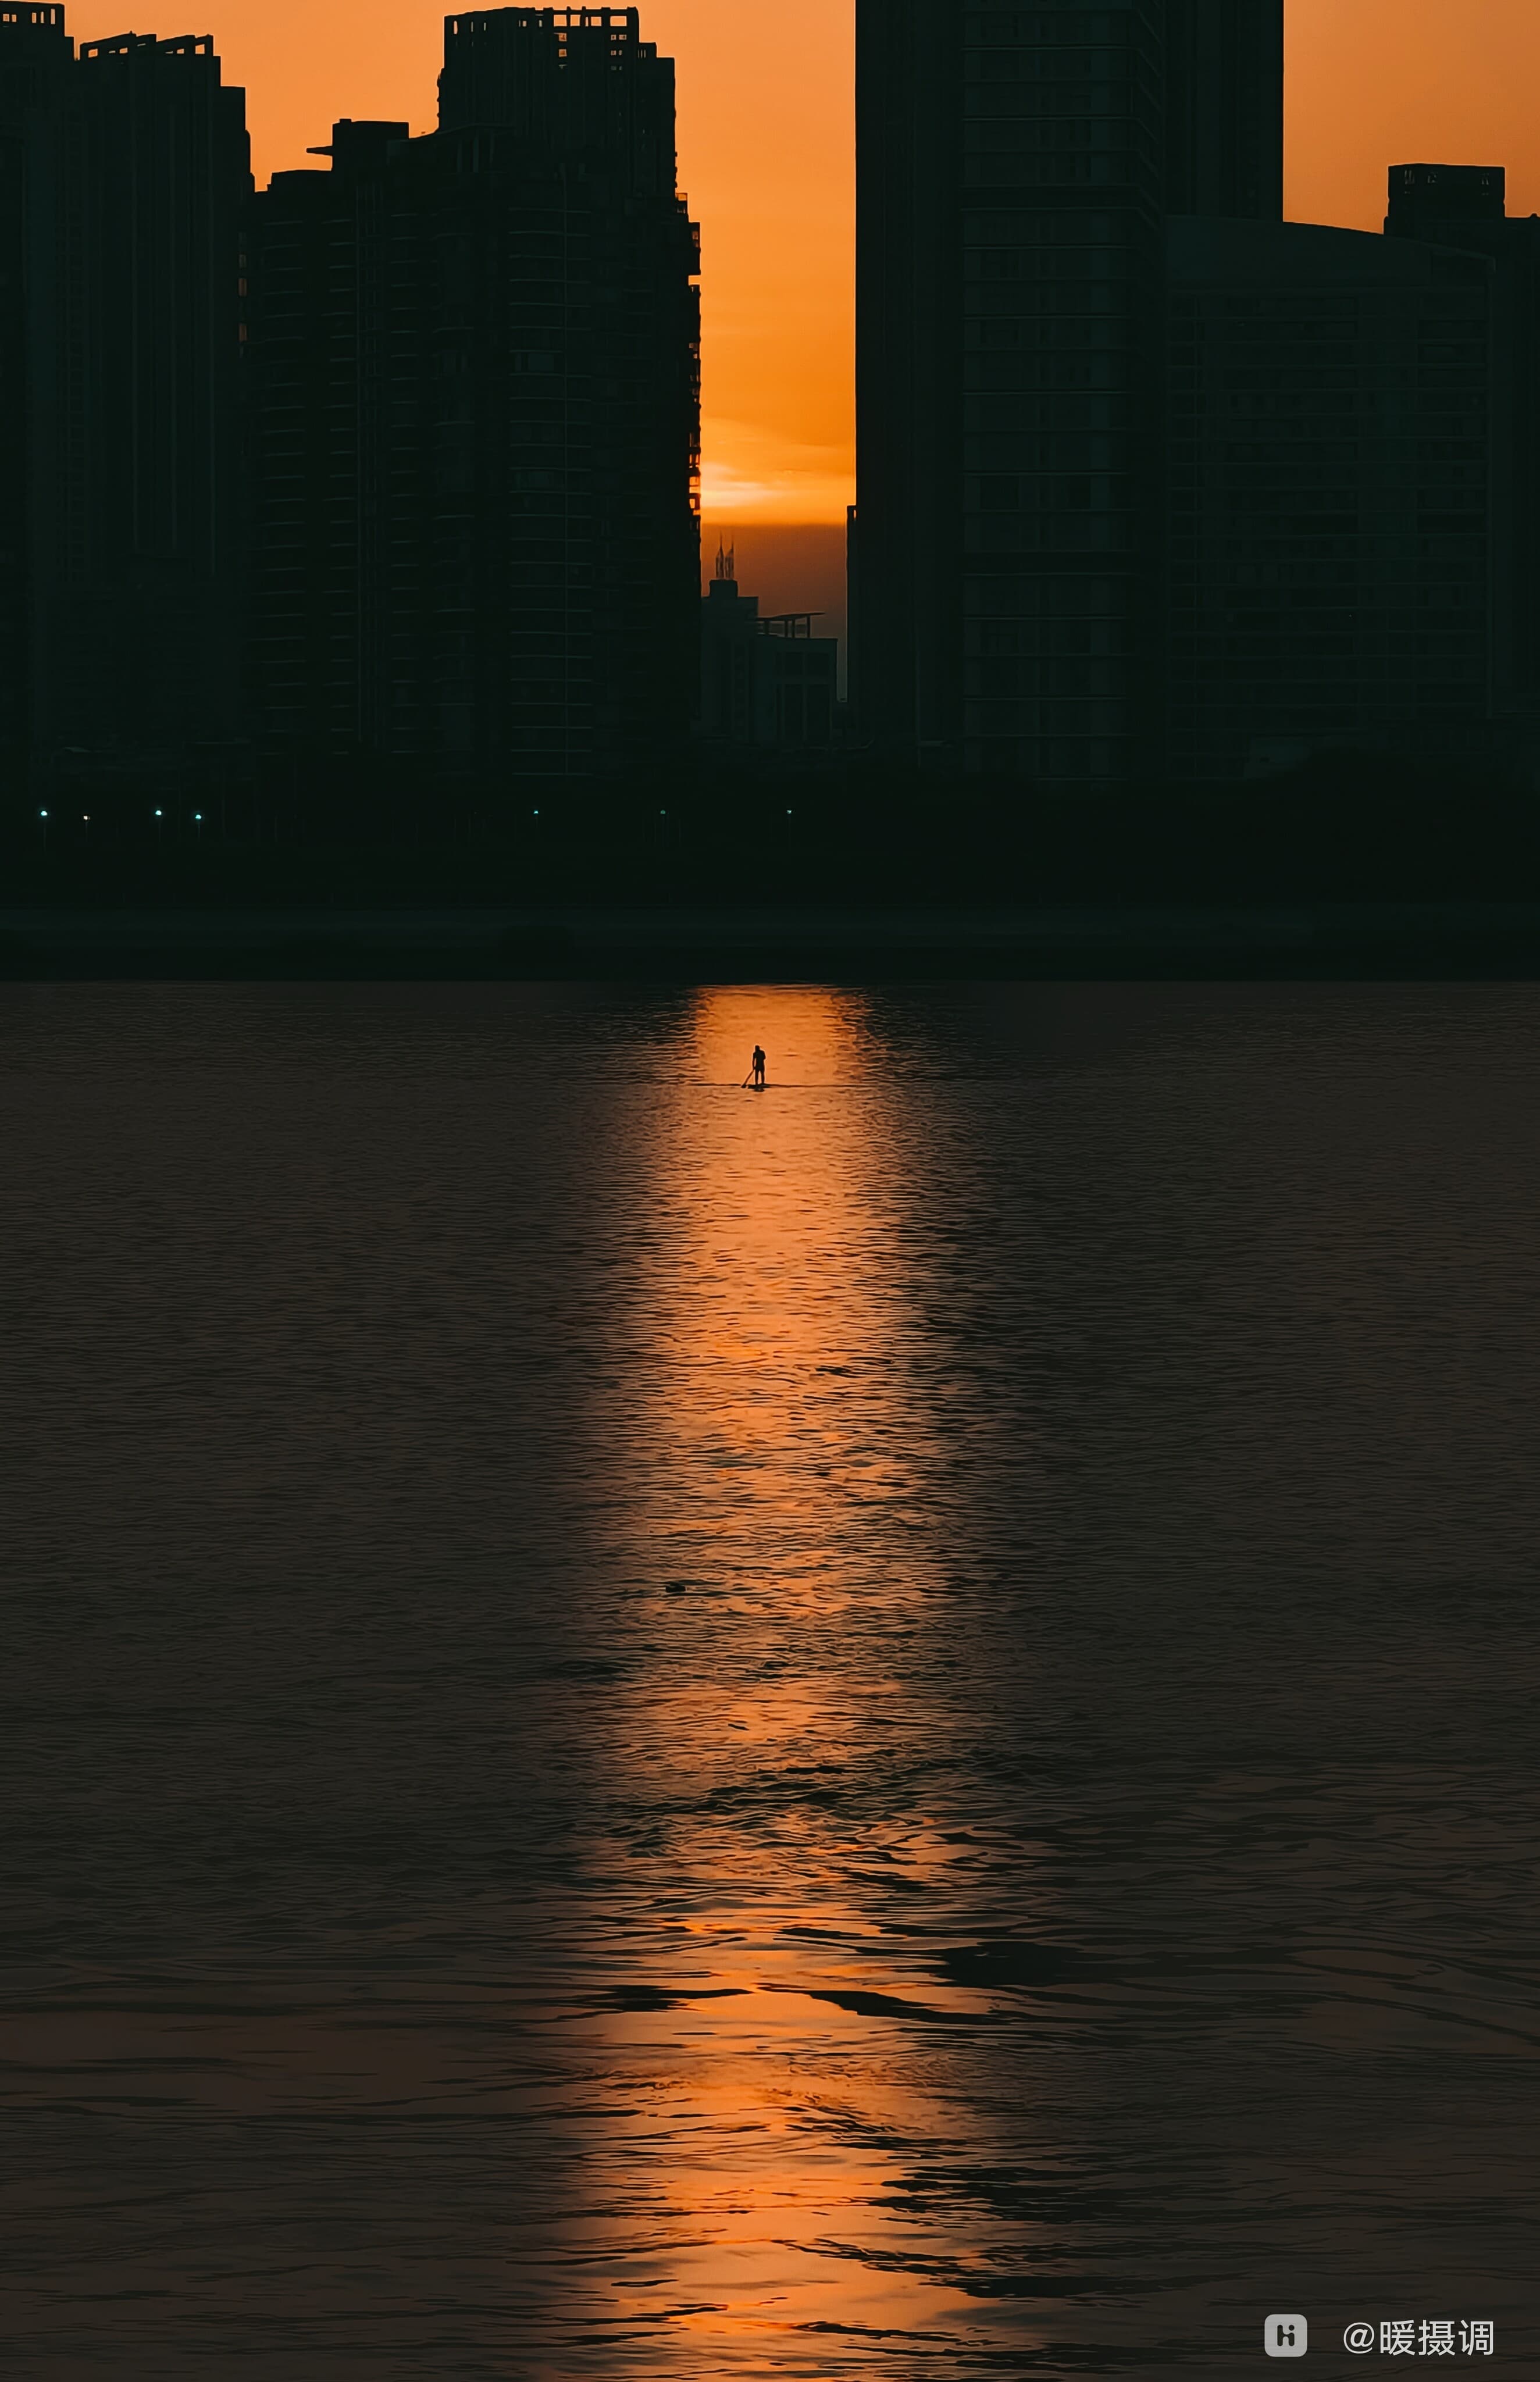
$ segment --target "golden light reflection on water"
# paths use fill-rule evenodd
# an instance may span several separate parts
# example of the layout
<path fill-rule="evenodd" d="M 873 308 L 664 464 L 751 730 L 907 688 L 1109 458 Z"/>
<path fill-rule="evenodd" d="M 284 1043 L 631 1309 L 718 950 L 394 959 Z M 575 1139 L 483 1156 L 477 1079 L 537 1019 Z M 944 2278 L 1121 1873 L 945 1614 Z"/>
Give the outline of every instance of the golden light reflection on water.
<path fill-rule="evenodd" d="M 10 1351 L 4 2029 L 7 2374 L 507 2376 L 528 2382 L 1237 2375 L 1267 2306 L 1415 2307 L 1424 2284 L 1493 2317 L 1513 2370 L 1540 2371 L 1532 2321 L 1535 1947 L 1522 1921 L 1536 1860 L 1534 1416 L 1540 1402 L 1535 1001 L 1492 987 L 1234 989 L 685 995 L 596 988 L 14 987 L 4 1026 Z M 757 1038 L 771 1060 L 766 1095 L 739 1090 Z"/>
<path fill-rule="evenodd" d="M 592 2043 L 635 2108 L 608 2154 L 629 2167 L 651 2256 L 622 2255 L 610 2269 L 605 2318 L 622 2329 L 658 2322 L 663 2293 L 686 2371 L 832 2374 L 864 2367 L 877 2346 L 923 2355 L 987 2329 L 991 2305 L 966 2287 L 989 2263 L 988 2234 L 942 2241 L 912 2207 L 905 2167 L 917 2143 L 946 2142 L 991 2020 L 987 1997 L 938 1978 L 915 1940 L 947 1908 L 949 1871 L 967 1851 L 931 1813 L 925 1780 L 945 1763 L 953 1720 L 934 1674 L 946 1557 L 930 1507 L 945 1458 L 905 1259 L 905 1202 L 918 1197 L 899 1091 L 860 998 L 820 989 L 702 993 L 688 1022 L 652 1187 L 659 1229 L 649 1277 L 637 1285 L 659 1334 L 630 1442 L 630 1535 L 649 1561 L 662 1645 L 639 1693 L 612 1789 L 624 1807 L 668 1808 L 671 1817 L 634 1956 L 661 2007 L 604 2014 Z M 769 1053 L 769 1090 L 741 1089 L 756 1040 Z"/>
<path fill-rule="evenodd" d="M 896 1431 L 892 1375 L 902 1364 L 907 1317 L 893 1235 L 895 1198 L 888 1112 L 858 999 L 827 991 L 733 991 L 700 995 L 666 1134 L 667 1171 L 656 1192 L 667 1233 L 659 1272 L 647 1285 L 663 1346 L 666 1395 L 650 1418 L 669 1450 L 662 1474 L 692 1489 L 696 1529 L 735 1541 L 750 1566 L 777 1562 L 785 1586 L 829 1577 L 853 1501 L 891 1505 L 925 1472 L 927 1449 Z M 739 1088 L 756 1038 L 769 1050 L 770 1084 L 763 1095 Z M 657 1519 L 677 1529 L 680 1514 Z"/>

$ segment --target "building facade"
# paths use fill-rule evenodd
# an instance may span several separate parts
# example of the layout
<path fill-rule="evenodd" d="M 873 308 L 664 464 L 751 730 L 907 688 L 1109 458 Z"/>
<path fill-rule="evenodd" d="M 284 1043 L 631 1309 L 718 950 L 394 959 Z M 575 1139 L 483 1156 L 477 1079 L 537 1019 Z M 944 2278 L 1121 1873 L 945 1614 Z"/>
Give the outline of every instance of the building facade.
<path fill-rule="evenodd" d="M 10 584 L 4 732 L 15 770 L 35 788 L 148 786 L 225 778 L 242 752 L 239 663 L 242 573 L 242 226 L 252 190 L 242 92 L 225 87 L 211 39 L 128 36 L 71 48 L 61 7 L 27 6 L 0 9 L 0 239 L 7 263 L 0 297 L 0 399 L 10 432 L 2 533 L 17 562 Z"/>
<path fill-rule="evenodd" d="M 1231 780 L 1290 767 L 1334 747 L 1451 755 L 1490 714 L 1495 620 L 1491 559 L 1493 266 L 1480 255 L 1328 227 L 1174 217 L 1168 226 L 1166 770 L 1177 780 Z"/>
<path fill-rule="evenodd" d="M 1165 206 L 1167 213 L 1264 221 L 1281 221 L 1284 211 L 1285 23 L 1283 8 L 1272 0 L 1167 0 L 1165 144 Z"/>
<path fill-rule="evenodd" d="M 1426 242 L 1486 258 L 1492 265 L 1491 532 L 1493 597 L 1492 702 L 1500 746 L 1506 741 L 1531 762 L 1540 752 L 1540 218 L 1506 215 L 1506 175 L 1501 167 L 1413 164 L 1391 168 L 1386 232 L 1391 240 Z"/>
<path fill-rule="evenodd" d="M 387 758 L 437 781 L 485 790 L 611 774 L 668 758 L 689 733 L 698 679 L 698 246 L 676 187 L 672 64 L 641 41 L 634 9 L 507 9 L 449 18 L 438 132 L 413 141 L 400 124 L 337 125 L 327 171 L 278 175 L 256 203 L 253 239 L 253 604 L 251 684 L 255 731 L 270 764 L 322 771 L 351 756 Z"/>
<path fill-rule="evenodd" d="M 1282 0 L 1092 0 L 988 7 L 935 0 L 866 0 L 857 16 L 858 491 L 852 694 L 860 734 L 870 745 L 910 761 L 1070 784 L 1117 781 L 1147 771 L 1162 743 L 1164 219 L 1196 201 L 1264 217 L 1281 211 Z"/>
<path fill-rule="evenodd" d="M 34 0 L 34 4 L 0 6 L 0 791 L 15 795 L 28 784 L 34 727 L 38 570 L 45 563 L 55 530 L 52 448 L 61 422 L 56 395 L 62 348 L 58 277 L 51 253 L 60 239 L 55 221 L 65 189 L 68 124 L 65 99 L 73 72 L 73 49 L 57 0 Z"/>
<path fill-rule="evenodd" d="M 1393 173 L 1388 239 L 1282 222 L 1283 0 L 1017 0 L 1016 6 L 869 0 L 858 15 L 858 502 L 852 528 L 853 701 L 859 741 L 895 761 L 1058 787 L 1230 778 L 1342 748 L 1489 755 L 1540 710 L 1540 225 L 1509 223 L 1495 169 L 1409 166 Z"/>

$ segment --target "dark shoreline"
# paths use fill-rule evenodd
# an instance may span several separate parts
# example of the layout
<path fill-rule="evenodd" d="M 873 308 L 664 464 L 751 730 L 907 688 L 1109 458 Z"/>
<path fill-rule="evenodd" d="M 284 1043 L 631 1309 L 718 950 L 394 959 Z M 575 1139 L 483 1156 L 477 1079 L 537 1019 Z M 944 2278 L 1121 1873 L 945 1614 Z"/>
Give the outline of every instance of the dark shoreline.
<path fill-rule="evenodd" d="M 0 976 L 6 980 L 456 981 L 618 980 L 758 982 L 916 980 L 1525 980 L 1540 976 L 1540 902 L 1470 903 L 856 909 L 599 906 L 0 910 Z"/>

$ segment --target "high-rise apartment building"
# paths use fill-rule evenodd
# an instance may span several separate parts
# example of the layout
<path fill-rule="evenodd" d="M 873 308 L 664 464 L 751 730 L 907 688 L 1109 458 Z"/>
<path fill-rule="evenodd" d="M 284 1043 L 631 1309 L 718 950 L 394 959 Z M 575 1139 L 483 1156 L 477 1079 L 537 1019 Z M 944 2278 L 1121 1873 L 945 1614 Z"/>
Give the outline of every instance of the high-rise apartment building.
<path fill-rule="evenodd" d="M 1492 686 L 1495 720 L 1521 730 L 1521 743 L 1532 750 L 1540 735 L 1540 218 L 1506 215 L 1506 175 L 1501 167 L 1413 164 L 1391 168 L 1386 228 L 1390 240 L 1429 243 L 1488 259 L 1491 266 L 1491 568 L 1493 622 Z"/>
<path fill-rule="evenodd" d="M 1284 212 L 1284 11 L 1276 0 L 1168 0 L 1165 207 L 1171 215 L 1278 221 Z"/>
<path fill-rule="evenodd" d="M 918 760 L 1075 784 L 1127 779 L 1151 767 L 1162 741 L 1164 217 L 1197 204 L 1262 216 L 1281 213 L 1282 0 L 1071 0 L 993 7 L 947 0 L 862 0 L 857 18 L 858 319 L 858 571 L 853 694 L 862 735 L 881 748 Z"/>
<path fill-rule="evenodd" d="M 49 401 L 56 384 L 60 341 L 58 275 L 50 268 L 51 226 L 64 184 L 65 122 L 62 96 L 73 68 L 73 51 L 58 0 L 0 6 L 0 787 L 12 793 L 24 783 L 30 764 L 34 705 L 33 670 L 37 572 L 54 533 L 51 460 L 60 413 Z"/>
<path fill-rule="evenodd" d="M 1484 256 L 1329 227 L 1182 217 L 1168 225 L 1165 771 L 1177 781 L 1226 780 L 1288 767 L 1327 749 L 1411 749 L 1426 756 L 1465 750 L 1490 712 L 1495 593 L 1491 569 L 1496 462 L 1492 442 L 1492 266 Z"/>
<path fill-rule="evenodd" d="M 302 771 L 332 769 L 347 755 L 390 758 L 432 781 L 482 790 L 610 773 L 668 755 L 688 733 L 698 676 L 698 249 L 675 182 L 673 65 L 641 39 L 634 8 L 505 8 L 449 18 L 437 132 L 410 141 L 404 124 L 339 124 L 326 171 L 280 174 L 256 203 L 253 241 L 253 720 L 265 754 Z"/>
<path fill-rule="evenodd" d="M 858 504 L 853 528 L 853 693 L 858 734 L 894 758 L 1058 785 L 1233 778 L 1336 748 L 1474 755 L 1540 748 L 1540 228 L 1505 219 L 1500 171 L 1414 165 L 1393 170 L 1387 239 L 1282 222 L 1283 0 L 867 0 L 858 16 Z"/>
<path fill-rule="evenodd" d="M 241 226 L 251 186 L 242 92 L 225 87 L 211 39 L 128 35 L 71 49 L 59 6 L 0 7 L 0 400 L 9 436 L 0 483 L 0 536 L 10 558 L 0 738 L 35 786 L 164 784 L 189 769 L 223 774 L 240 745 Z"/>

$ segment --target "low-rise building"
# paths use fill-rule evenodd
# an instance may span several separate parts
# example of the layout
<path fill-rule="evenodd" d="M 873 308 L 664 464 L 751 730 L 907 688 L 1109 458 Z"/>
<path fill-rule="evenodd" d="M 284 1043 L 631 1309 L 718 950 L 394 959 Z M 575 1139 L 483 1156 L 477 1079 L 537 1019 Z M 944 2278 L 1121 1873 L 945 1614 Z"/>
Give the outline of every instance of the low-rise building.
<path fill-rule="evenodd" d="M 835 742 L 838 684 L 838 639 L 814 634 L 815 611 L 761 614 L 758 597 L 743 594 L 736 577 L 734 552 L 720 547 L 709 592 L 702 606 L 700 734 L 711 745 L 793 756 L 827 753 Z"/>

